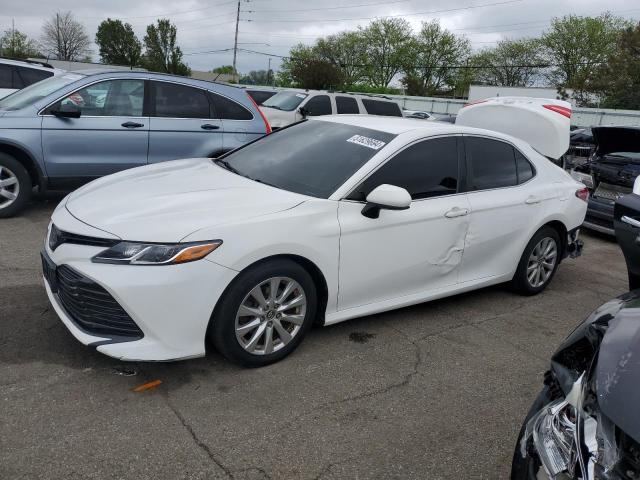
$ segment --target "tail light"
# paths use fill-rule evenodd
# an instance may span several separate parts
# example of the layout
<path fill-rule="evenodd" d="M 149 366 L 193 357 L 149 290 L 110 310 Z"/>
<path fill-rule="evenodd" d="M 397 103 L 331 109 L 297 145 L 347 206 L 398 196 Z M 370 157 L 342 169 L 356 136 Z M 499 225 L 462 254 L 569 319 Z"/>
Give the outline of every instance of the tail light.
<path fill-rule="evenodd" d="M 553 111 L 562 115 L 568 118 L 571 118 L 572 112 L 573 111 L 569 108 L 556 105 L 551 104 L 547 105 L 543 105 L 543 107 L 549 110 Z"/>
<path fill-rule="evenodd" d="M 258 105 L 248 92 L 247 96 L 254 106 L 259 113 L 261 117 L 264 122 L 266 129 L 266 134 L 271 134 L 272 130 L 266 118 L 261 110 Z"/>
<path fill-rule="evenodd" d="M 580 199 L 586 202 L 588 202 L 589 196 L 589 191 L 587 187 L 580 189 L 575 192 L 575 196 Z"/>

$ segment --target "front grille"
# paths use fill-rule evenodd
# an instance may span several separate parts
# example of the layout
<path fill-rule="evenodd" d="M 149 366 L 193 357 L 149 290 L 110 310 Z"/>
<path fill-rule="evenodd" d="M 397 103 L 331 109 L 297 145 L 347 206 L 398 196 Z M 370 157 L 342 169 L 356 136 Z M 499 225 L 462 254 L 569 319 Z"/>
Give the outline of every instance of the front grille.
<path fill-rule="evenodd" d="M 57 292 L 60 302 L 68 314 L 79 327 L 91 334 L 113 336 L 120 336 L 142 338 L 144 334 L 131 318 L 115 299 L 102 287 L 65 264 L 56 269 Z"/>
<path fill-rule="evenodd" d="M 63 231 L 57 228 L 54 223 L 51 227 L 49 238 L 49 248 L 53 251 L 59 246 L 66 243 L 81 245 L 96 246 L 108 248 L 113 246 L 120 242 L 118 240 L 108 239 L 81 235 Z"/>

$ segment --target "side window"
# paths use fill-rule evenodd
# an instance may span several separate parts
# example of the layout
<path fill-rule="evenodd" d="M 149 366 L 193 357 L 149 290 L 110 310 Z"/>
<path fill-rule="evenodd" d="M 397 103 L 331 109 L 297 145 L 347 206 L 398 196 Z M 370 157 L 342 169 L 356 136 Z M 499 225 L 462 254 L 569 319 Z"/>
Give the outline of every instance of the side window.
<path fill-rule="evenodd" d="M 468 160 L 469 190 L 475 190 L 492 189 L 517 185 L 518 179 L 513 146 L 501 141 L 478 137 L 465 137 L 466 154 Z"/>
<path fill-rule="evenodd" d="M 93 116 L 128 116 L 139 117 L 143 115 L 144 92 L 145 84 L 144 80 L 109 80 L 90 85 L 69 95 L 49 108 L 49 110 L 80 110 L 82 115 Z"/>
<path fill-rule="evenodd" d="M 258 105 L 262 105 L 262 103 L 276 94 L 277 92 L 272 91 L 252 90 L 247 90 L 247 92 L 254 100 Z"/>
<path fill-rule="evenodd" d="M 0 88 L 6 89 L 10 89 L 14 88 L 13 85 L 12 74 L 13 76 L 12 69 L 10 65 L 0 65 Z"/>
<path fill-rule="evenodd" d="M 456 137 L 445 137 L 420 142 L 405 149 L 389 160 L 360 184 L 349 197 L 353 200 L 364 201 L 366 197 L 373 189 L 382 184 L 389 184 L 405 188 L 414 200 L 458 193 L 458 164 L 457 141 Z"/>
<path fill-rule="evenodd" d="M 53 71 L 40 70 L 32 68 L 17 67 L 18 72 L 24 86 L 27 86 L 53 76 Z"/>
<path fill-rule="evenodd" d="M 155 117 L 174 118 L 189 118 L 206 119 L 210 118 L 210 107 L 206 92 L 200 89 L 172 83 L 153 81 L 155 103 Z"/>
<path fill-rule="evenodd" d="M 397 116 L 402 117 L 402 112 L 398 104 L 392 101 L 384 101 L 368 99 L 363 99 L 362 102 L 368 114 L 374 115 L 389 116 Z"/>
<path fill-rule="evenodd" d="M 524 155 L 514 148 L 516 161 L 518 180 L 518 184 L 524 183 L 533 178 L 534 174 L 534 170 L 531 164 Z"/>
<path fill-rule="evenodd" d="M 234 101 L 220 95 L 210 92 L 209 93 L 209 97 L 212 101 L 217 118 L 233 120 L 253 120 L 253 114 L 243 106 Z"/>
<path fill-rule="evenodd" d="M 308 112 L 308 116 L 312 116 L 331 115 L 332 111 L 330 99 L 328 95 L 318 95 L 313 97 L 303 106 Z"/>
<path fill-rule="evenodd" d="M 352 97 L 336 96 L 335 98 L 337 110 L 337 114 L 358 114 L 359 110 L 356 99 Z"/>

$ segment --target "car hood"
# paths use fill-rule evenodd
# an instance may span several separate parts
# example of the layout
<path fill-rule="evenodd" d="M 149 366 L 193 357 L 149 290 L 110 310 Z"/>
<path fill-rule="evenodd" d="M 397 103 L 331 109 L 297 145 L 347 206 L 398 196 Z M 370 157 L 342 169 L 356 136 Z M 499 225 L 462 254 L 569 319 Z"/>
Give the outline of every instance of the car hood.
<path fill-rule="evenodd" d="M 177 242 L 194 232 L 204 228 L 274 213 L 292 208 L 306 200 L 305 196 L 267 186 L 228 171 L 205 158 L 172 161 L 128 170 L 93 181 L 71 194 L 67 199 L 66 208 L 75 217 L 85 223 L 126 240 L 154 242 Z"/>
<path fill-rule="evenodd" d="M 618 152 L 640 152 L 640 128 L 634 127 L 593 127 L 592 130 L 594 140 L 596 144 L 596 154 L 600 156 Z"/>
<path fill-rule="evenodd" d="M 594 382 L 600 410 L 627 434 L 640 442 L 640 418 L 635 407 L 640 404 L 640 327 L 640 289 L 603 304 L 570 334 L 552 358 L 552 370 L 566 396 L 570 393 L 573 384 L 582 372 L 588 372 Z"/>

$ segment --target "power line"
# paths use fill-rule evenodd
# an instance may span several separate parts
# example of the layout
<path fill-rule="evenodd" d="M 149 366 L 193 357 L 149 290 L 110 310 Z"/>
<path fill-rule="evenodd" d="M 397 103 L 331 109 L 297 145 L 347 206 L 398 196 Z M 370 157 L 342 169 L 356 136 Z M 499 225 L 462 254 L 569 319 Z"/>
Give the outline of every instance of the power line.
<path fill-rule="evenodd" d="M 208 10 L 210 10 L 214 7 L 216 8 L 222 6 L 230 4 L 235 3 L 236 0 L 232 0 L 211 6 L 211 5 L 206 7 L 197 9 L 175 12 L 168 12 L 164 13 L 147 15 L 137 16 L 129 16 L 125 17 L 121 16 L 114 16 L 113 19 L 127 20 L 128 19 L 137 19 L 159 17 L 165 17 L 197 12 Z M 78 16 L 78 18 L 83 19 L 104 19 L 104 16 L 100 17 L 86 16 Z M 106 15 L 110 18 L 112 17 Z"/>
<path fill-rule="evenodd" d="M 364 7 L 382 5 L 386 5 L 402 3 L 407 3 L 413 0 L 394 0 L 392 1 L 386 1 L 353 5 L 348 5 L 328 7 L 323 7 L 304 9 L 296 9 L 256 10 L 252 10 L 251 13 L 274 13 L 283 12 L 287 13 L 294 12 L 307 12 L 314 11 L 331 10 L 346 9 Z"/>
<path fill-rule="evenodd" d="M 424 12 L 408 13 L 382 16 L 345 18 L 337 19 L 313 19 L 314 22 L 338 22 L 356 20 L 373 20 L 383 18 L 390 18 L 425 15 L 430 15 L 436 13 L 445 13 L 457 11 L 461 11 L 488 7 L 499 6 L 523 2 L 525 0 L 505 0 L 501 1 L 484 4 L 430 11 Z M 258 20 L 253 19 L 249 20 L 244 20 L 249 22 L 276 23 L 297 23 L 301 22 L 308 23 L 309 19 L 287 20 L 278 19 L 270 20 Z"/>

